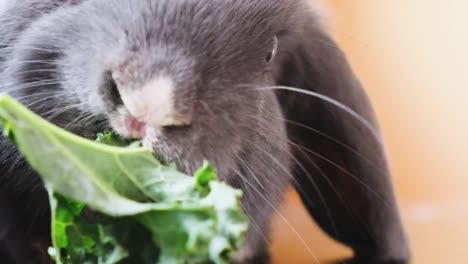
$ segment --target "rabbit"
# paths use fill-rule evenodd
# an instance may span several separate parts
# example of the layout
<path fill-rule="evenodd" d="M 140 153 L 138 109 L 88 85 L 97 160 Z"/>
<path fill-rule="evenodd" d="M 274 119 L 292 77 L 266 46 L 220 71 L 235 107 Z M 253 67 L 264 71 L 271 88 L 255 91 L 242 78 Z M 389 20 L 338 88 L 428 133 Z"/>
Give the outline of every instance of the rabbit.
<path fill-rule="evenodd" d="M 290 183 L 296 188 L 312 218 L 333 238 L 354 250 L 354 263 L 407 263 L 410 257 L 409 243 L 397 206 L 384 146 L 370 100 L 343 53 L 324 23 L 324 11 L 317 0 L 52 0 L 7 0 L 0 15 L 0 92 L 9 93 L 36 113 L 57 125 L 79 135 L 92 139 L 98 132 L 109 131 L 127 138 L 141 139 L 152 147 L 157 158 L 166 163 L 175 163 L 181 171 L 191 174 L 207 159 L 217 169 L 220 179 L 243 191 L 242 206 L 251 223 L 242 246 L 233 258 L 233 263 L 271 263 L 271 254 L 269 246 L 272 220 Z M 38 175 L 31 169 L 11 142 L 2 136 L 0 142 L 0 257 L 12 263 L 44 263 L 48 261 L 46 250 L 50 242 L 50 217 L 47 193 Z"/>

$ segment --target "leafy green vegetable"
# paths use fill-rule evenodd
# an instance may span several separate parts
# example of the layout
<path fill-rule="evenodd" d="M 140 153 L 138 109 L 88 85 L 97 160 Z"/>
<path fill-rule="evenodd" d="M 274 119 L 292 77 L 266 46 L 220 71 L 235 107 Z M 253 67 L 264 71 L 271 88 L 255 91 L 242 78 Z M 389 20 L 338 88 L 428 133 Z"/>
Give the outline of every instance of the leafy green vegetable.
<path fill-rule="evenodd" d="M 3 122 L 3 133 L 14 141 L 28 162 L 42 177 L 49 192 L 52 213 L 53 241 L 54 247 L 50 252 L 58 263 L 207 263 L 227 263 L 235 250 L 239 247 L 247 227 L 247 221 L 239 205 L 241 192 L 217 180 L 216 172 L 207 162 L 191 177 L 177 171 L 174 166 L 164 166 L 153 157 L 151 151 L 142 148 L 136 143 L 124 148 L 118 146 L 129 143 L 100 133 L 96 142 L 79 137 L 49 123 L 36 115 L 7 95 L 0 95 L 0 116 Z M 85 205 L 102 215 L 97 223 L 89 223 L 82 216 Z"/>

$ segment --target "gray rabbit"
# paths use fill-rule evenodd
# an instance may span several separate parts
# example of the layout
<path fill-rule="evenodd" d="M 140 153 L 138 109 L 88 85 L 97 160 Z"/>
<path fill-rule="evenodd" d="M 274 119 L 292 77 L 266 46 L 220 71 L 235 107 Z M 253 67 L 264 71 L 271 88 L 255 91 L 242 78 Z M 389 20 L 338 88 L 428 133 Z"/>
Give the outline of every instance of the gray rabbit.
<path fill-rule="evenodd" d="M 221 178 L 244 191 L 242 206 L 252 223 L 244 244 L 235 257 L 235 263 L 270 263 L 269 244 L 270 222 L 290 182 L 295 186 L 312 217 L 333 238 L 351 247 L 355 254 L 354 263 L 406 263 L 409 258 L 409 245 L 399 216 L 384 150 L 371 104 L 343 54 L 322 23 L 322 12 L 317 1 L 304 0 L 4 0 L 4 8 L 0 15 L 0 92 L 8 92 L 37 113 L 69 131 L 91 138 L 98 132 L 109 130 L 128 138 L 146 139 L 148 126 L 158 132 L 151 144 L 158 158 L 166 162 L 175 162 L 181 170 L 191 174 L 206 158 L 216 167 Z M 48 262 L 45 251 L 50 242 L 50 220 L 47 195 L 38 176 L 31 170 L 11 143 L 0 136 L 0 258 L 8 263 L 43 263 Z"/>

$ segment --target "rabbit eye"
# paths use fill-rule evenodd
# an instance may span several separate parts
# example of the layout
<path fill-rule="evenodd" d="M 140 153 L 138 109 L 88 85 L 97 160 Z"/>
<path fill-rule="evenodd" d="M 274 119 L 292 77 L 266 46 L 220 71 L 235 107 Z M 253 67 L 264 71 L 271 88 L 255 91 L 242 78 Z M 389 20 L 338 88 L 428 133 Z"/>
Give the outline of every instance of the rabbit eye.
<path fill-rule="evenodd" d="M 273 44 L 272 48 L 268 53 L 266 57 L 266 62 L 271 62 L 274 58 L 277 52 L 278 46 L 278 40 L 276 36 L 275 36 L 273 40 Z"/>

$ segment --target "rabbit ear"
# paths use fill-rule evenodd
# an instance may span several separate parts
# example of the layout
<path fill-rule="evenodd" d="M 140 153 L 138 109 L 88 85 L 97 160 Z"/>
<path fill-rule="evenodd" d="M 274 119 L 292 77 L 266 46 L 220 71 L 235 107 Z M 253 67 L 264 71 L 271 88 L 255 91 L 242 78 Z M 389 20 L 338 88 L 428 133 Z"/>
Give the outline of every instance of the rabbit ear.
<path fill-rule="evenodd" d="M 277 85 L 297 88 L 302 90 L 277 90 L 277 96 L 283 108 L 293 153 L 297 162 L 294 168 L 295 180 L 294 184 L 307 208 L 321 227 L 337 240 L 352 247 L 358 257 L 371 263 L 380 263 L 384 260 L 407 260 L 409 255 L 408 244 L 398 211 L 384 149 L 382 144 L 371 104 L 359 81 L 354 74 L 343 53 L 332 38 L 311 18 L 309 22 L 302 24 L 301 30 L 280 37 L 280 49 L 275 61 Z"/>

